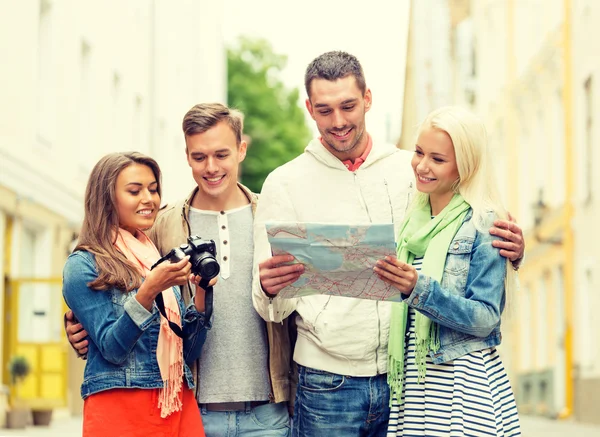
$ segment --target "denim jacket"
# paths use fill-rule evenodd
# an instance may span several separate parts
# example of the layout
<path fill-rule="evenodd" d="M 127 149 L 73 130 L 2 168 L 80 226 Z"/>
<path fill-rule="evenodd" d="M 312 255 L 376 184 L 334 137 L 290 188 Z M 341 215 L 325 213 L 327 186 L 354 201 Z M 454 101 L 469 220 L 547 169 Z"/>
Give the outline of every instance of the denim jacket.
<path fill-rule="evenodd" d="M 116 388 L 161 388 L 163 384 L 156 356 L 156 352 L 161 317 L 155 303 L 151 312 L 147 311 L 134 297 L 138 290 L 125 293 L 118 289 L 99 291 L 90 289 L 87 284 L 98 277 L 94 256 L 87 251 L 76 251 L 68 257 L 63 272 L 63 294 L 65 301 L 88 332 L 88 354 L 81 391 L 82 398 L 101 391 Z M 192 375 L 187 364 L 193 362 L 199 357 L 209 328 L 212 304 L 209 300 L 213 298 L 207 293 L 207 302 L 208 314 L 198 312 L 192 303 L 185 309 L 178 287 L 173 287 L 182 314 L 184 369 L 185 381 L 190 389 L 194 386 Z"/>
<path fill-rule="evenodd" d="M 486 219 L 485 232 L 479 232 L 474 226 L 471 209 L 467 214 L 461 227 L 450 244 L 441 283 L 420 273 L 414 291 L 405 299 L 405 303 L 424 314 L 439 325 L 440 347 L 436 353 L 430 350 L 430 356 L 435 364 L 447 362 L 472 352 L 496 346 L 501 343 L 500 323 L 505 301 L 505 282 L 507 260 L 499 254 L 499 250 L 491 245 L 494 238 L 487 230 L 492 224 L 495 217 L 491 212 Z"/>

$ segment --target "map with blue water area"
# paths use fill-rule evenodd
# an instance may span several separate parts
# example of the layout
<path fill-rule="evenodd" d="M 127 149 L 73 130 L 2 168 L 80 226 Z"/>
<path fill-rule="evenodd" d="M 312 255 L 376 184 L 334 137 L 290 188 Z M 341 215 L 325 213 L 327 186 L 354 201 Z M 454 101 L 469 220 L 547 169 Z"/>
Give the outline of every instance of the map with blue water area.
<path fill-rule="evenodd" d="M 304 223 L 271 222 L 266 224 L 266 228 L 273 255 L 288 253 L 295 257 L 295 263 L 304 263 L 305 271 L 297 281 L 281 290 L 278 295 L 283 298 L 296 298 L 319 294 L 377 300 L 400 301 L 401 297 L 399 291 L 379 279 L 373 270 L 376 262 L 386 256 L 395 256 L 394 224 L 371 224 L 359 225 Z"/>

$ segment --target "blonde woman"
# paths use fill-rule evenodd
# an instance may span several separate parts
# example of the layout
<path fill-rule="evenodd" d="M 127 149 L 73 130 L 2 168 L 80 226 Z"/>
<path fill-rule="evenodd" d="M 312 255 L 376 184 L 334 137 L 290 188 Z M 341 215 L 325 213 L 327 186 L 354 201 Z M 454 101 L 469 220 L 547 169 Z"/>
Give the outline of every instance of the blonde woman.
<path fill-rule="evenodd" d="M 420 126 L 412 163 L 418 192 L 399 231 L 397 257 L 379 261 L 375 269 L 381 279 L 397 288 L 402 294 L 404 301 L 393 305 L 388 350 L 388 382 L 390 386 L 391 412 L 387 436 L 421 435 L 434 436 L 520 436 L 519 420 L 512 390 L 496 347 L 501 343 L 501 316 L 512 284 L 514 272 L 511 263 L 492 246 L 493 238 L 488 231 L 495 219 L 508 217 L 498 194 L 488 153 L 484 126 L 476 116 L 459 107 L 444 107 L 431 113 Z"/>

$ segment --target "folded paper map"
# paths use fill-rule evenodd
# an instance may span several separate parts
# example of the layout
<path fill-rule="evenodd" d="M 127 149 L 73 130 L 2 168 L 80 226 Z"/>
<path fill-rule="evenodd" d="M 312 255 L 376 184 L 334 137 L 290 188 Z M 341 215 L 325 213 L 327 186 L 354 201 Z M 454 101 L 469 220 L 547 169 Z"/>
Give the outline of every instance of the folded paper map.
<path fill-rule="evenodd" d="M 393 224 L 344 225 L 340 224 L 270 222 L 265 225 L 273 255 L 288 253 L 295 257 L 295 262 L 304 264 L 306 270 L 297 281 L 281 290 L 278 295 L 283 298 L 295 298 L 319 294 L 377 300 L 401 301 L 400 292 L 378 278 L 373 269 L 377 260 L 389 255 L 396 256 Z"/>

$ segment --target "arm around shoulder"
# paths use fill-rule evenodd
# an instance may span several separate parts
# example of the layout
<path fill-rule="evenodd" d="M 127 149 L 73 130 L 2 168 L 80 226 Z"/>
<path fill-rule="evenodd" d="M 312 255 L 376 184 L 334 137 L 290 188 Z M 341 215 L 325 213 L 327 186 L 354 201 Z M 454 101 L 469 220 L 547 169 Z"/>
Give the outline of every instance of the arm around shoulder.
<path fill-rule="evenodd" d="M 406 303 L 423 313 L 436 322 L 452 329 L 479 337 L 487 337 L 500 322 L 505 295 L 506 259 L 500 255 L 498 249 L 492 246 L 492 237 L 488 234 L 478 232 L 471 256 L 466 284 L 464 292 L 459 294 L 443 288 L 438 281 L 421 274 L 411 295 L 406 299 Z"/>
<path fill-rule="evenodd" d="M 123 313 L 118 318 L 113 308 L 112 291 L 94 290 L 88 287 L 88 283 L 96 279 L 98 275 L 92 256 L 84 252 L 76 252 L 68 257 L 63 272 L 63 296 L 69 308 L 73 311 L 88 333 L 90 338 L 104 358 L 108 361 L 118 365 L 124 362 L 142 334 L 159 312 L 148 313 L 140 304 L 136 306 L 133 298 L 126 301 Z M 132 310 L 134 314 L 130 314 Z"/>

